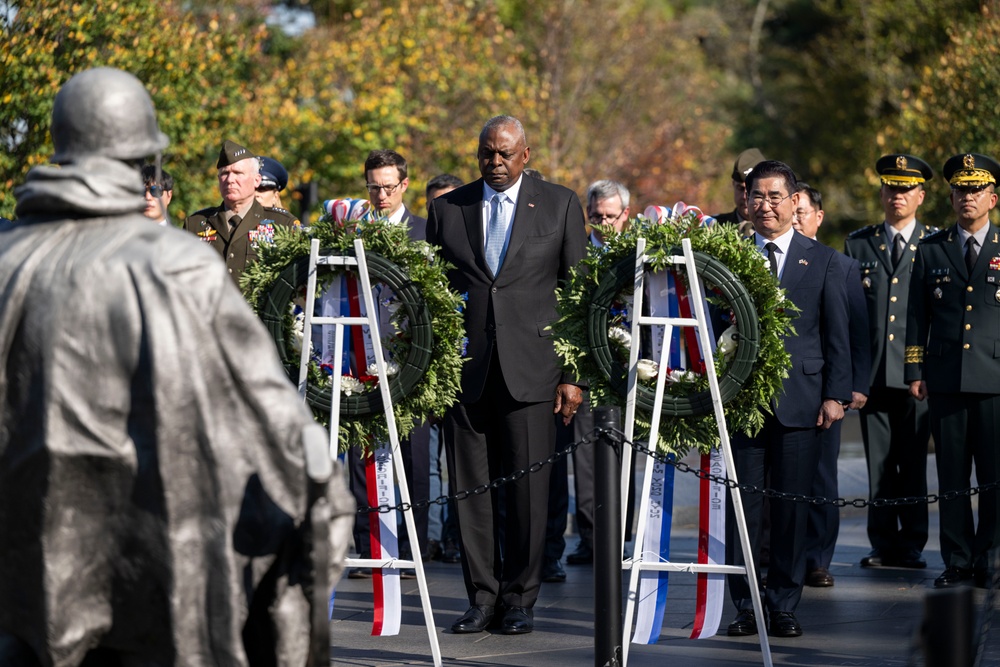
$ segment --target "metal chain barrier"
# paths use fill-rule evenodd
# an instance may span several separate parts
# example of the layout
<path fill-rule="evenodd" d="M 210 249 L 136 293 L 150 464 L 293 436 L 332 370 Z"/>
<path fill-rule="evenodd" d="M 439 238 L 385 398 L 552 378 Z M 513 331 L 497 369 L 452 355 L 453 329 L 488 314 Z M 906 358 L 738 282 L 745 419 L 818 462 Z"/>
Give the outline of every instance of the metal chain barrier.
<path fill-rule="evenodd" d="M 760 488 L 753 485 L 738 483 L 727 477 L 715 475 L 677 460 L 670 460 L 667 455 L 648 449 L 643 443 L 627 441 L 623 431 L 612 429 L 608 431 L 595 428 L 592 435 L 596 436 L 607 432 L 616 437 L 618 441 L 631 446 L 636 453 L 641 453 L 658 461 L 672 466 L 682 473 L 692 474 L 699 478 L 725 485 L 728 489 L 739 488 L 743 494 L 759 494 L 769 498 L 820 505 L 833 505 L 840 508 L 888 507 L 934 503 L 975 496 L 981 493 L 997 489 L 1000 482 L 993 482 L 976 487 L 937 494 L 896 498 L 856 499 L 830 498 L 788 493 L 769 488 Z M 593 443 L 597 438 L 586 437 L 580 441 L 569 445 L 564 449 L 554 453 L 546 459 L 532 464 L 528 467 L 469 490 L 462 490 L 450 495 L 442 495 L 436 498 L 412 503 L 400 503 L 394 506 L 386 505 L 358 508 L 357 512 L 361 514 L 419 509 L 433 505 L 444 505 L 453 500 L 458 501 L 496 489 L 510 482 L 519 480 L 527 474 L 539 472 L 547 466 L 572 453 L 581 446 Z"/>

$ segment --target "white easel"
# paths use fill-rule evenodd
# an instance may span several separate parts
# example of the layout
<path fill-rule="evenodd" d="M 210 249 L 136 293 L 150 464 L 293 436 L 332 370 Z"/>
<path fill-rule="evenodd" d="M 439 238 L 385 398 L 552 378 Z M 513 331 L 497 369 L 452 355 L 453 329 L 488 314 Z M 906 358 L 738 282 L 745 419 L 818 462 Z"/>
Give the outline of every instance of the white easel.
<path fill-rule="evenodd" d="M 683 255 L 669 258 L 672 265 L 685 265 L 691 298 L 695 311 L 696 318 L 642 316 L 642 305 L 645 267 L 649 260 L 645 253 L 646 239 L 640 238 L 637 243 L 634 282 L 633 310 L 625 427 L 625 440 L 633 442 L 637 386 L 637 369 L 641 325 L 661 325 L 665 327 L 663 344 L 658 362 L 660 370 L 666 368 L 664 357 L 669 349 L 674 327 L 696 327 L 708 377 L 723 455 L 729 478 L 737 482 L 735 469 L 714 360 L 702 293 L 690 240 L 682 239 Z M 767 635 L 763 623 L 764 615 L 749 540 L 740 491 L 737 487 L 730 490 L 734 507 L 740 541 L 746 565 L 719 565 L 662 561 L 647 562 L 643 560 L 642 546 L 645 534 L 654 466 L 646 464 L 635 542 L 637 557 L 622 561 L 622 568 L 630 573 L 622 642 L 623 666 L 627 665 L 628 652 L 641 570 L 699 573 L 747 574 L 749 580 L 752 602 L 759 625 L 760 646 L 765 667 L 772 667 L 772 662 Z M 650 434 L 658 433 L 665 386 L 664 373 L 658 373 Z M 623 453 L 622 478 L 622 502 L 623 520 L 629 492 L 629 473 L 631 462 L 631 447 L 625 446 Z"/>
<path fill-rule="evenodd" d="M 298 388 L 300 394 L 305 400 L 311 345 L 312 325 L 335 325 L 335 349 L 338 353 L 333 355 L 333 372 L 331 380 L 330 456 L 335 459 L 340 448 L 338 443 L 342 368 L 342 356 L 339 351 L 343 349 L 345 326 L 368 326 L 377 368 L 378 385 L 381 393 L 390 441 L 395 478 L 399 488 L 401 502 L 409 504 L 410 498 L 402 460 L 399 451 L 399 437 L 391 401 L 388 378 L 379 329 L 377 305 L 374 300 L 362 239 L 354 240 L 355 257 L 333 255 L 321 257 L 319 240 L 314 238 L 311 242 L 305 312 L 305 316 Z M 361 291 L 364 297 L 367 316 L 361 317 L 340 316 L 328 317 L 313 317 L 316 297 L 317 266 L 356 266 L 361 282 Z M 426 579 L 421 559 L 374 559 L 346 558 L 345 565 L 349 567 L 392 568 L 415 568 L 430 646 L 435 667 L 442 667 L 441 656 Z M 417 533 L 412 511 L 403 512 L 405 526 L 414 553 L 419 553 Z"/>

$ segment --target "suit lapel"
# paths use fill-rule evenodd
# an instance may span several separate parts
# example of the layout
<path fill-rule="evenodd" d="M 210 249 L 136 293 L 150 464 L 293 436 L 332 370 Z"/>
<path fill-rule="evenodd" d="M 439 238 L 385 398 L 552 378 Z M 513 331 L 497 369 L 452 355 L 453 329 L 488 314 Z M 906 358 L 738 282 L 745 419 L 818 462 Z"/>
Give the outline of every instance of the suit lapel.
<path fill-rule="evenodd" d="M 479 179 L 473 192 L 477 192 L 479 196 L 470 196 L 469 200 L 462 206 L 464 220 L 472 254 L 476 261 L 477 265 L 486 276 L 493 276 L 485 261 L 485 256 L 482 214 L 483 198 L 483 180 Z"/>
<path fill-rule="evenodd" d="M 874 235 L 869 238 L 868 241 L 874 255 L 880 258 L 880 262 L 884 265 L 887 273 L 892 274 L 894 271 L 892 266 L 890 253 L 887 249 L 887 236 L 884 229 L 884 225 L 880 224 L 876 230 Z"/>
<path fill-rule="evenodd" d="M 947 243 L 943 244 L 946 255 L 956 269 L 957 273 L 967 281 L 969 280 L 969 274 L 965 262 L 961 238 L 956 229 L 957 225 L 951 228 L 948 232 Z"/>
<path fill-rule="evenodd" d="M 231 236 L 228 222 L 225 218 L 225 211 L 224 206 L 213 216 L 206 218 L 206 222 L 214 229 L 223 240 L 224 242 L 228 243 Z"/>
<path fill-rule="evenodd" d="M 812 247 L 811 241 L 796 231 L 793 236 L 782 272 L 780 286 L 787 291 L 793 290 L 808 270 Z"/>
<path fill-rule="evenodd" d="M 517 204 L 511 222 L 512 227 L 508 246 L 504 261 L 505 266 L 516 255 L 523 245 L 530 229 L 534 226 L 535 214 L 537 209 L 536 202 L 539 193 L 535 186 L 535 178 L 523 175 Z"/>
<path fill-rule="evenodd" d="M 992 258 L 998 256 L 998 250 L 1000 250 L 1000 234 L 995 226 L 990 225 L 990 227 L 970 278 L 970 282 L 978 281 L 984 276 Z"/>

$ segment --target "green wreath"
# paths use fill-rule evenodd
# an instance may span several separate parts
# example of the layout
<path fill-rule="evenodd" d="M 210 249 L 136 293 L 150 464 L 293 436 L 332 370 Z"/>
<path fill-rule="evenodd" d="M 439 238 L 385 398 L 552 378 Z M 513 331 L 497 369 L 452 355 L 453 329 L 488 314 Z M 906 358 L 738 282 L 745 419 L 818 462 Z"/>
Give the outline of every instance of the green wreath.
<path fill-rule="evenodd" d="M 696 215 L 690 212 L 663 225 L 642 216 L 632 220 L 628 229 L 618 235 L 608 230 L 603 248 L 593 247 L 558 294 L 560 318 L 553 328 L 556 348 L 567 367 L 580 377 L 589 378 L 591 404 L 626 406 L 629 342 L 612 335 L 617 328 L 620 332 L 627 315 L 615 306 L 632 298 L 636 241 L 645 237 L 651 272 L 668 268 L 669 257 L 679 254 L 682 238 L 690 238 L 700 281 L 704 283 L 710 304 L 730 317 L 735 328 L 735 351 L 714 356 L 729 432 L 758 432 L 773 399 L 779 395 L 790 365 L 790 356 L 784 347 L 782 336 L 792 331 L 792 318 L 797 310 L 785 298 L 757 249 L 732 227 L 723 225 L 701 226 Z M 704 453 L 720 444 L 706 376 L 675 373 L 676 381 L 667 381 L 657 441 L 658 450 L 682 456 L 693 447 Z M 636 439 L 648 438 L 654 399 L 655 378 L 641 378 L 637 390 Z M 676 274 L 687 282 L 682 268 Z"/>
<path fill-rule="evenodd" d="M 395 294 L 392 322 L 401 335 L 382 334 L 383 349 L 398 371 L 389 378 L 390 393 L 399 436 L 404 437 L 431 414 L 441 414 L 455 402 L 460 387 L 463 298 L 448 288 L 445 264 L 437 260 L 430 244 L 410 239 L 406 227 L 379 220 L 341 224 L 326 216 L 302 231 L 276 228 L 274 243 L 258 249 L 258 261 L 247 267 L 241 282 L 242 291 L 275 340 L 280 357 L 292 382 L 298 382 L 301 338 L 295 331 L 298 323 L 292 306 L 303 303 L 308 274 L 310 240 L 319 238 L 323 255 L 354 255 L 354 239 L 362 238 L 372 284 L 383 283 Z M 389 440 L 382 399 L 376 379 L 364 377 L 343 386 L 340 407 L 340 449 L 355 445 L 367 450 L 374 444 Z M 308 368 L 306 397 L 317 419 L 327 423 L 331 407 L 331 379 L 314 357 Z M 317 294 L 333 279 L 334 271 L 320 273 Z"/>

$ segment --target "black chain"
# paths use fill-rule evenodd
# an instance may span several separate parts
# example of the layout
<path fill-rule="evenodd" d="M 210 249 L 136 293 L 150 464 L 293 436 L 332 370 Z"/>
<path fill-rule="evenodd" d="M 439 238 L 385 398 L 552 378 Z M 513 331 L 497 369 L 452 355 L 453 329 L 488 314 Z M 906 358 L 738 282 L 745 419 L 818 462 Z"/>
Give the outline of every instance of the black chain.
<path fill-rule="evenodd" d="M 833 499 L 817 496 L 788 493 L 769 488 L 760 488 L 754 485 L 739 483 L 727 477 L 719 476 L 689 465 L 682 461 L 669 459 L 667 455 L 657 451 L 651 451 L 643 443 L 628 441 L 621 430 L 595 428 L 592 435 L 600 437 L 606 435 L 630 446 L 637 452 L 674 467 L 681 472 L 693 474 L 699 478 L 721 484 L 730 489 L 738 488 L 743 494 L 760 494 L 768 498 L 807 503 L 815 505 L 832 505 L 839 508 L 892 507 L 908 505 L 927 504 L 953 500 L 963 497 L 970 497 L 998 488 L 1000 482 L 993 482 L 972 488 L 922 496 L 912 496 L 899 498 L 851 499 L 838 498 Z M 475 488 L 412 503 L 402 502 L 394 506 L 382 505 L 375 507 L 362 507 L 357 510 L 359 514 L 419 509 L 433 505 L 443 506 L 452 500 L 459 501 L 496 489 L 510 482 L 519 480 L 527 474 L 534 473 L 572 453 L 581 446 L 594 443 L 594 439 L 586 437 L 580 441 L 567 445 L 565 449 L 556 452 L 544 460 Z"/>

